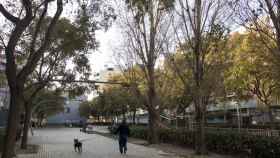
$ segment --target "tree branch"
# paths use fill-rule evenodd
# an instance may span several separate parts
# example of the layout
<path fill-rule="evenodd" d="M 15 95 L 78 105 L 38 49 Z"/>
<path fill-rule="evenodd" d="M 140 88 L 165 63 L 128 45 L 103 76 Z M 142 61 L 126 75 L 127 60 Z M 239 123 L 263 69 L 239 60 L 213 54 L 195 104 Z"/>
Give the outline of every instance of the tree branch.
<path fill-rule="evenodd" d="M 19 80 L 26 80 L 27 76 L 36 68 L 36 66 L 42 55 L 45 51 L 51 42 L 51 36 L 55 26 L 63 10 L 63 4 L 62 0 L 57 0 L 57 9 L 55 14 L 51 21 L 45 34 L 45 40 L 44 38 L 43 43 L 41 46 L 29 59 L 27 63 L 20 72 L 17 77 L 18 77 Z"/>
<path fill-rule="evenodd" d="M 20 19 L 14 16 L 7 11 L 1 3 L 0 6 L 0 11 L 4 17 L 10 21 L 15 24 L 16 23 L 20 21 Z"/>
<path fill-rule="evenodd" d="M 40 31 L 41 27 L 42 24 L 47 12 L 48 8 L 48 3 L 45 3 L 43 11 L 40 16 L 38 21 L 36 25 L 35 31 L 31 42 L 30 49 L 30 55 L 28 60 L 30 60 L 34 54 L 36 41 Z"/>

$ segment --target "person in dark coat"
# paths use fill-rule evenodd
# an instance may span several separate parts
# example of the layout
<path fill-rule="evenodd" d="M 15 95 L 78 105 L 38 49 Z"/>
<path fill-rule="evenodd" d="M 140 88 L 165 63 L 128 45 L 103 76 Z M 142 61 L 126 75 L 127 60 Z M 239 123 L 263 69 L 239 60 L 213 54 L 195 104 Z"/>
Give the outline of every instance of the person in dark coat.
<path fill-rule="evenodd" d="M 126 154 L 127 150 L 127 139 L 130 133 L 130 130 L 126 122 L 126 120 L 123 120 L 122 122 L 117 129 L 115 133 L 115 134 L 119 134 L 119 149 L 121 154 Z"/>

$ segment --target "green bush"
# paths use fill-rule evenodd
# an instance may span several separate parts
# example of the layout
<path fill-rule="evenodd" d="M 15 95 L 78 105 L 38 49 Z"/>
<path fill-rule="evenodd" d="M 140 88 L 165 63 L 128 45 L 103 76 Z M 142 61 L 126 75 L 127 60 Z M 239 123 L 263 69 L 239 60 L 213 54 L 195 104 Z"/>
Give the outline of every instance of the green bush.
<path fill-rule="evenodd" d="M 137 126 L 134 126 L 130 127 L 130 136 L 135 138 L 146 139 L 147 141 L 148 137 L 148 129 L 145 127 Z"/>
<path fill-rule="evenodd" d="M 218 132 L 214 133 L 207 133 L 207 148 L 211 151 L 227 154 L 245 154 L 255 158 L 275 158 L 279 156 L 280 154 L 280 139 L 277 137 L 269 137 L 255 136 L 242 133 L 224 132 Z"/>
<path fill-rule="evenodd" d="M 207 149 L 210 151 L 223 154 L 240 155 L 246 155 L 252 158 L 278 158 L 280 154 L 280 137 L 265 137 L 249 135 L 245 133 L 215 131 L 217 132 L 206 132 L 206 141 Z M 168 143 L 180 145 L 194 148 L 195 140 L 195 132 L 191 131 L 183 130 L 168 129 L 168 130 L 164 129 L 160 129 L 158 132 L 160 141 L 164 143 Z M 148 139 L 148 131 L 146 127 L 141 127 L 133 126 L 130 127 L 131 131 L 131 137 L 143 139 Z"/>
<path fill-rule="evenodd" d="M 249 129 L 271 129 L 271 127 L 276 130 L 280 130 L 280 124 L 278 123 L 273 123 L 275 124 L 269 123 L 264 124 L 266 125 L 262 125 L 260 124 L 256 125 L 250 124 L 242 127 Z M 220 123 L 210 123 L 206 124 L 207 127 L 222 128 L 232 128 L 236 130 L 238 130 L 238 124 L 221 123 Z"/>
<path fill-rule="evenodd" d="M 2 135 L 0 135 L 0 153 L 2 151 L 4 140 L 4 136 Z"/>

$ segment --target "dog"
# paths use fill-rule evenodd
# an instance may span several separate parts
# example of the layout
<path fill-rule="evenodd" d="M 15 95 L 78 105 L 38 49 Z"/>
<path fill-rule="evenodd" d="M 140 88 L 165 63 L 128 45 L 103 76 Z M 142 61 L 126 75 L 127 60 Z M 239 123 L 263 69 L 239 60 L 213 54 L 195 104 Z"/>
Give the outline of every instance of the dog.
<path fill-rule="evenodd" d="M 82 142 L 77 139 L 74 139 L 74 148 L 75 152 L 79 151 L 77 152 L 82 152 Z"/>

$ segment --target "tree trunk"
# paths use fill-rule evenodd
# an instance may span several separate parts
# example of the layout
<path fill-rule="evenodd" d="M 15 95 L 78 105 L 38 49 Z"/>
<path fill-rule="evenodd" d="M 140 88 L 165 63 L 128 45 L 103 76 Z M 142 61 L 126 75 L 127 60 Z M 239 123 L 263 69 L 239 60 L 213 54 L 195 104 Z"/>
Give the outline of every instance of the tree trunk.
<path fill-rule="evenodd" d="M 206 150 L 205 133 L 205 111 L 203 106 L 204 106 L 202 102 L 202 97 L 197 97 L 196 100 L 197 98 L 195 105 L 196 103 L 196 120 L 197 124 L 196 131 L 196 137 L 195 146 L 196 154 L 200 155 L 205 154 L 206 154 L 207 151 Z"/>
<path fill-rule="evenodd" d="M 226 112 L 224 112 L 224 118 L 223 116 L 224 122 L 224 124 L 228 122 L 227 121 Z"/>
<path fill-rule="evenodd" d="M 159 142 L 158 130 L 160 126 L 159 127 L 160 121 L 160 117 L 158 113 L 155 108 L 151 107 L 147 109 L 149 109 L 149 133 L 148 140 L 150 144 L 155 144 Z"/>
<path fill-rule="evenodd" d="M 11 93 L 10 100 L 9 111 L 7 129 L 5 138 L 5 142 L 3 148 L 2 158 L 12 158 L 14 155 L 14 148 L 15 146 L 17 133 L 19 124 L 20 112 L 20 98 L 18 93 L 17 90 L 13 89 L 10 89 L 10 95 Z"/>
<path fill-rule="evenodd" d="M 148 140 L 150 144 L 155 144 L 159 142 L 158 131 L 158 129 L 160 126 L 161 125 L 160 116 L 158 112 L 155 108 L 156 104 L 156 97 L 155 82 L 154 71 L 154 67 L 152 66 L 148 66 L 148 77 L 149 75 L 148 84 L 148 104 L 150 105 L 147 105 L 149 116 L 149 138 Z"/>
<path fill-rule="evenodd" d="M 27 105 L 26 107 L 25 105 L 25 113 L 24 124 L 23 131 L 23 135 L 21 143 L 21 149 L 27 149 L 28 134 L 30 125 L 31 115 L 31 107 Z"/>
<path fill-rule="evenodd" d="M 183 113 L 183 117 L 184 125 L 183 125 L 186 130 L 188 128 L 187 124 L 187 120 L 188 121 L 186 117 L 186 112 L 184 107 Z"/>
<path fill-rule="evenodd" d="M 194 3 L 195 18 L 196 24 L 195 22 L 194 35 L 194 40 L 195 44 L 194 45 L 194 72 L 195 87 L 195 91 L 196 91 L 194 95 L 195 100 L 196 116 L 196 120 L 198 124 L 197 124 L 195 149 L 197 154 L 200 155 L 206 154 L 205 133 L 205 117 L 206 105 L 203 99 L 204 97 L 202 86 L 203 80 L 204 80 L 203 76 L 204 72 L 204 61 L 202 49 L 202 38 L 201 29 L 202 15 L 201 17 L 202 11 L 202 1 L 200 0 L 196 0 Z"/>
<path fill-rule="evenodd" d="M 126 120 L 126 112 L 124 106 L 122 109 L 123 120 Z"/>

